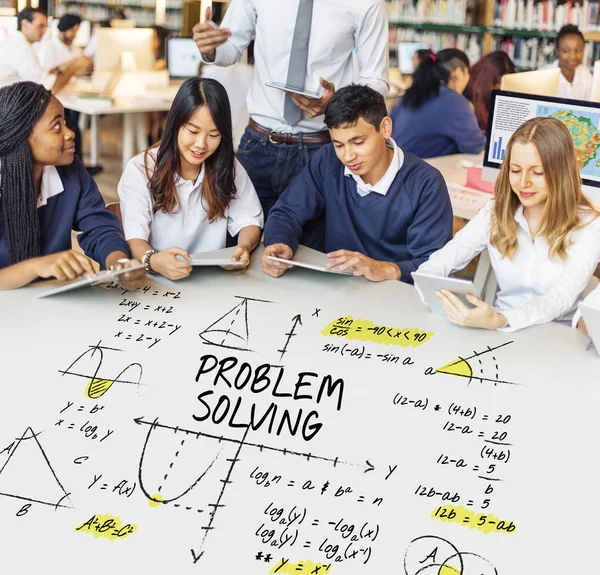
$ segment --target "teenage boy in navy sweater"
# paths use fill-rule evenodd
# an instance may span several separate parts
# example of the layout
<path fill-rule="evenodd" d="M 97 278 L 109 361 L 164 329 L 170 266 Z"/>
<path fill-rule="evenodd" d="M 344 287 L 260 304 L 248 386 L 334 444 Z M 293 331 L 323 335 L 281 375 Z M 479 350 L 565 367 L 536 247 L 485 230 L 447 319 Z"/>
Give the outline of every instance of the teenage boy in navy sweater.
<path fill-rule="evenodd" d="M 331 268 L 337 265 L 340 270 L 352 268 L 355 275 L 374 281 L 393 279 L 412 283 L 411 273 L 433 253 L 444 246 L 452 238 L 452 210 L 446 185 L 440 173 L 416 156 L 402 151 L 391 138 L 392 123 L 381 95 L 367 86 L 351 85 L 337 91 L 326 109 L 325 122 L 331 132 L 332 144 L 323 147 L 281 195 L 272 210 L 264 231 L 263 271 L 270 276 L 279 277 L 291 266 L 268 259 L 268 255 L 291 259 L 300 241 L 304 224 L 316 218 L 324 216 L 324 241 Z"/>

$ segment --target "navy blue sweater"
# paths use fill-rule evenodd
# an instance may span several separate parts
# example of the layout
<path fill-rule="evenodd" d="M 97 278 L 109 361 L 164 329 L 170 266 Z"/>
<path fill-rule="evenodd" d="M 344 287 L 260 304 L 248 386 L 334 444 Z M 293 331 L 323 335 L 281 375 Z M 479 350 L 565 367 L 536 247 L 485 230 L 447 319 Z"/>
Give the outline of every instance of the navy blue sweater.
<path fill-rule="evenodd" d="M 393 138 L 399 147 L 421 158 L 436 157 L 460 153 L 477 154 L 485 148 L 486 139 L 467 100 L 455 91 L 443 85 L 440 89 L 438 96 L 426 101 L 420 108 L 416 109 L 404 106 L 402 101 L 393 109 L 390 115 L 393 121 Z"/>
<path fill-rule="evenodd" d="M 446 185 L 439 171 L 409 153 L 405 153 L 404 162 L 385 196 L 372 192 L 362 198 L 357 192 L 355 179 L 344 175 L 344 166 L 336 156 L 333 144 L 328 144 L 316 153 L 305 168 L 290 184 L 280 197 L 271 211 L 264 230 L 264 244 L 284 243 L 295 251 L 300 241 L 304 224 L 316 217 L 324 215 L 325 248 L 327 252 L 342 249 L 356 251 L 377 260 L 395 263 L 400 268 L 402 281 L 412 283 L 411 273 L 434 252 L 444 246 L 452 238 L 452 210 Z"/>
<path fill-rule="evenodd" d="M 64 188 L 63 192 L 49 198 L 46 205 L 38 208 L 40 227 L 40 255 L 48 255 L 71 249 L 71 230 L 81 231 L 78 241 L 85 254 L 103 266 L 108 255 L 116 250 L 130 254 L 127 244 L 122 235 L 118 218 L 106 209 L 103 199 L 96 184 L 80 161 L 76 158 L 69 166 L 56 166 Z M 0 269 L 9 266 L 10 260 L 3 231 L 0 226 Z"/>

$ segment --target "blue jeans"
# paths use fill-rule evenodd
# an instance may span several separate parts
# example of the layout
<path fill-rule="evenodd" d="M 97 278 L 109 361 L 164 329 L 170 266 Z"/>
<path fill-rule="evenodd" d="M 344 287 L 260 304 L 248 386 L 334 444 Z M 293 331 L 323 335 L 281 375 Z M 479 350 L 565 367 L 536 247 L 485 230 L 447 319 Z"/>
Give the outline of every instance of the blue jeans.
<path fill-rule="evenodd" d="M 237 158 L 246 170 L 255 188 L 261 203 L 266 221 L 268 214 L 280 195 L 286 188 L 293 178 L 302 171 L 310 159 L 322 146 L 316 145 L 304 145 L 301 141 L 297 144 L 272 144 L 269 140 L 267 135 L 262 135 L 247 126 L 237 152 Z"/>

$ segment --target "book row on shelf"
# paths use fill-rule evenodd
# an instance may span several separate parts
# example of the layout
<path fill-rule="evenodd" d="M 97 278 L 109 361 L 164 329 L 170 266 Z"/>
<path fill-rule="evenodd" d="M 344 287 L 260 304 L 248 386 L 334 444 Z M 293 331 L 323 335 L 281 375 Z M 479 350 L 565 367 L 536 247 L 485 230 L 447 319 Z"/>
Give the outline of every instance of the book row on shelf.
<path fill-rule="evenodd" d="M 501 50 L 507 53 L 519 69 L 536 69 L 550 64 L 556 59 L 555 48 L 555 43 L 553 39 L 543 38 L 507 38 L 495 37 L 492 43 L 492 50 Z M 592 70 L 594 62 L 600 58 L 600 43 L 594 43 L 588 42 L 585 46 L 584 58 L 582 64 Z"/>
<path fill-rule="evenodd" d="M 58 4 L 55 9 L 55 16 L 60 17 L 66 13 L 76 13 L 93 22 L 97 22 L 110 19 L 114 11 L 112 4 L 110 8 L 98 5 L 70 4 Z M 135 21 L 136 25 L 141 27 L 155 25 L 155 12 L 142 8 L 135 8 L 125 7 L 125 12 L 128 18 Z M 181 27 L 181 12 L 175 11 L 166 13 L 164 26 L 170 30 L 175 31 L 180 31 Z"/>
<path fill-rule="evenodd" d="M 87 7 L 94 6 L 128 9 L 129 8 L 142 8 L 156 10 L 156 0 L 126 0 L 126 2 L 107 2 L 103 0 L 92 0 L 88 2 L 87 0 L 66 0 L 66 3 L 73 5 L 82 5 Z M 183 6 L 183 0 L 166 0 L 166 9 L 174 9 L 181 10 Z M 59 5 L 64 4 L 64 2 L 60 2 L 56 4 Z"/>
<path fill-rule="evenodd" d="M 481 57 L 483 52 L 482 39 L 481 35 L 475 34 L 453 33 L 446 33 L 423 31 L 407 28 L 397 29 L 395 42 L 417 42 L 432 49 L 435 52 L 447 48 L 457 48 L 466 53 L 472 63 L 476 62 Z M 394 58 L 395 43 L 390 43 L 390 48 L 393 50 L 390 58 L 390 65 L 394 65 L 392 62 Z"/>
<path fill-rule="evenodd" d="M 474 0 L 420 0 L 416 2 L 413 0 L 387 0 L 387 10 L 389 22 L 423 23 L 421 22 L 462 25 L 472 23 L 472 17 L 474 5 Z"/>
<path fill-rule="evenodd" d="M 575 24 L 584 32 L 594 32 L 600 30 L 600 2 L 596 1 L 592 2 L 586 0 L 582 2 L 575 2 L 569 1 L 558 5 L 555 0 L 534 1 L 536 0 L 498 0 L 494 6 L 494 25 L 498 27 L 548 31 L 557 31 L 566 24 Z"/>

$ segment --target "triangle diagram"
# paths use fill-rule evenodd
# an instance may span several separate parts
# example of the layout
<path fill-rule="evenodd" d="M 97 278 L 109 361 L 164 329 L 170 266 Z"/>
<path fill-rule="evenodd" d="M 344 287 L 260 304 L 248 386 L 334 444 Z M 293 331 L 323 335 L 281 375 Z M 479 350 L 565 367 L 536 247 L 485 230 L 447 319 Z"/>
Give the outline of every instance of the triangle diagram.
<path fill-rule="evenodd" d="M 467 360 L 459 357 L 459 358 L 440 367 L 436 369 L 436 373 L 442 373 L 459 377 L 472 378 L 473 372 L 471 367 Z"/>
<path fill-rule="evenodd" d="M 247 300 L 243 299 L 241 303 L 237 305 L 199 334 L 203 341 L 208 344 L 231 349 L 247 350 L 249 335 L 248 330 L 247 307 Z"/>
<path fill-rule="evenodd" d="M 5 496 L 56 507 L 70 507 L 68 495 L 55 473 L 47 456 L 32 429 L 28 427 L 22 436 L 16 443 L 4 465 L 0 469 L 0 496 Z"/>

